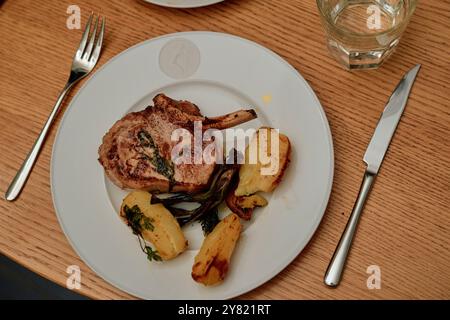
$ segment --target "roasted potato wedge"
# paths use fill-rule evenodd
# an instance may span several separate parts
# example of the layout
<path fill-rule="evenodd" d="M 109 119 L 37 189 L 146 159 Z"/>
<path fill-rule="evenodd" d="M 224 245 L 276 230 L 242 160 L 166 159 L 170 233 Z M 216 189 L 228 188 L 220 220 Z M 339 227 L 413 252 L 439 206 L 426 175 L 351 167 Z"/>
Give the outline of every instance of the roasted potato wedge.
<path fill-rule="evenodd" d="M 223 281 L 228 271 L 231 257 L 238 239 L 239 239 L 242 227 L 239 217 L 235 214 L 230 214 L 219 223 L 214 229 L 205 239 L 199 252 L 195 258 L 194 264 L 192 270 L 192 277 L 195 281 L 208 286 L 217 284 Z"/>
<path fill-rule="evenodd" d="M 256 194 L 248 196 L 242 196 L 237 198 L 237 205 L 242 208 L 245 209 L 253 209 L 257 207 L 263 207 L 267 205 L 268 203 L 266 199 L 260 195 Z"/>
<path fill-rule="evenodd" d="M 127 209 L 132 208 L 143 214 L 142 218 L 137 222 L 140 224 L 142 237 L 153 245 L 157 251 L 158 255 L 164 260 L 169 260 L 174 258 L 187 249 L 187 241 L 178 223 L 171 213 L 161 204 L 150 204 L 151 194 L 144 191 L 133 191 L 123 200 L 120 215 L 129 226 L 130 224 L 129 217 L 127 217 Z"/>
<path fill-rule="evenodd" d="M 233 188 L 228 194 L 225 200 L 228 207 L 233 213 L 237 214 L 240 218 L 248 221 L 252 218 L 253 212 L 256 207 L 263 207 L 268 204 L 267 200 L 263 197 L 256 194 L 248 196 L 236 196 Z"/>
<path fill-rule="evenodd" d="M 262 127 L 256 133 L 247 147 L 245 156 L 246 162 L 241 166 L 239 174 L 239 182 L 235 192 L 235 196 L 245 196 L 254 194 L 258 192 L 272 192 L 280 183 L 284 173 L 287 168 L 290 161 L 291 147 L 288 137 L 279 133 L 279 143 L 278 154 L 274 154 L 275 150 L 272 153 L 272 137 L 274 129 Z M 250 162 L 249 150 L 257 151 L 257 161 Z M 270 163 L 261 159 L 260 154 L 266 155 L 266 157 L 271 159 Z"/>

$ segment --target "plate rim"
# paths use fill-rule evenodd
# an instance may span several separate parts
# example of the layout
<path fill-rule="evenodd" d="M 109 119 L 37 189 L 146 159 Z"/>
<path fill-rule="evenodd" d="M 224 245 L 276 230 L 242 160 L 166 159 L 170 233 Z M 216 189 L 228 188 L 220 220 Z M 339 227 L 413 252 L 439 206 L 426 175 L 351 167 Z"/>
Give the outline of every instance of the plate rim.
<path fill-rule="evenodd" d="M 173 4 L 165 3 L 158 2 L 158 0 L 143 0 L 144 2 L 155 5 L 168 8 L 181 9 L 186 9 L 199 8 L 208 6 L 220 3 L 221 2 L 226 1 L 224 0 L 211 0 L 209 3 L 192 5 Z"/>
<path fill-rule="evenodd" d="M 226 300 L 240 296 L 258 288 L 271 280 L 292 263 L 303 251 L 309 243 L 316 232 L 325 214 L 330 198 L 334 180 L 335 168 L 335 162 L 333 138 L 329 123 L 325 111 L 316 94 L 310 85 L 303 77 L 298 70 L 280 55 L 274 51 L 256 42 L 233 34 L 210 31 L 187 31 L 185 32 L 177 32 L 163 35 L 145 40 L 129 47 L 112 57 L 96 70 L 82 85 L 67 105 L 56 132 L 52 147 L 50 166 L 50 185 L 53 207 L 57 218 L 65 237 L 77 255 L 96 275 L 110 284 L 117 289 L 140 299 L 149 299 L 133 289 L 121 284 L 120 285 L 114 280 L 105 275 L 89 260 L 83 255 L 68 235 L 68 231 L 61 218 L 56 203 L 54 181 L 54 162 L 56 146 L 60 136 L 60 132 L 67 118 L 68 113 L 67 110 L 77 99 L 81 93 L 96 75 L 114 61 L 134 49 L 153 41 L 168 38 L 201 34 L 226 37 L 245 42 L 265 51 L 284 65 L 300 80 L 304 83 L 308 93 L 317 104 L 320 117 L 325 129 L 328 143 L 328 152 L 330 156 L 330 175 L 325 196 L 323 201 L 320 206 L 320 215 L 318 215 L 310 232 L 305 236 L 305 240 L 298 244 L 292 251 L 294 254 L 286 255 L 280 261 L 277 268 L 272 269 L 268 276 L 243 286 L 241 290 L 235 290 L 221 299 Z M 160 300 L 157 298 L 151 298 L 154 300 Z"/>

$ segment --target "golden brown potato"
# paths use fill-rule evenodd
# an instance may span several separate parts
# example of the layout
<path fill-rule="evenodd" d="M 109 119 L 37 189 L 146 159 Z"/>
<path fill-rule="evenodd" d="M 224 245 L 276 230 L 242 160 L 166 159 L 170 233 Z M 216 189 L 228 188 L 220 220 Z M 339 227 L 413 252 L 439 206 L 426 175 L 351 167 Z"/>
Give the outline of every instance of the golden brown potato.
<path fill-rule="evenodd" d="M 237 198 L 237 203 L 241 208 L 246 209 L 253 209 L 257 207 L 263 207 L 267 205 L 268 203 L 266 199 L 260 195 L 256 194 L 248 196 L 242 196 Z"/>
<path fill-rule="evenodd" d="M 146 240 L 152 243 L 156 250 L 158 255 L 164 260 L 169 260 L 174 258 L 187 249 L 187 241 L 178 223 L 171 213 L 161 204 L 150 205 L 151 194 L 144 191 L 133 191 L 124 199 L 121 208 L 121 216 L 127 224 L 131 226 L 129 221 L 133 219 L 127 212 L 137 211 L 143 215 L 137 222 L 140 226 L 142 237 Z"/>
<path fill-rule="evenodd" d="M 235 193 L 236 196 L 245 196 L 254 194 L 259 191 L 266 192 L 272 192 L 280 183 L 284 173 L 287 168 L 290 161 L 291 146 L 288 137 L 282 134 L 279 134 L 279 150 L 278 154 L 273 154 L 271 148 L 271 138 L 273 134 L 271 130 L 266 130 L 267 133 L 261 137 L 266 140 L 264 143 L 260 143 L 260 137 L 259 132 L 263 129 L 271 129 L 269 128 L 261 127 L 252 139 L 246 150 L 246 163 L 241 166 L 239 174 L 239 183 Z M 249 161 L 249 150 L 257 150 L 258 153 L 257 162 L 253 164 Z M 265 154 L 272 159 L 272 163 L 266 163 L 263 165 L 260 157 L 260 153 Z M 266 173 L 272 171 L 274 172 L 270 174 Z"/>
<path fill-rule="evenodd" d="M 233 188 L 228 194 L 225 200 L 227 205 L 232 212 L 236 214 L 242 219 L 247 220 L 247 221 L 251 219 L 253 214 L 254 208 L 266 206 L 268 203 L 266 199 L 259 195 L 241 196 L 237 197 Z"/>
<path fill-rule="evenodd" d="M 235 214 L 230 214 L 217 225 L 214 229 L 205 239 L 199 252 L 195 258 L 194 264 L 192 270 L 192 277 L 195 281 L 208 286 L 217 284 L 223 281 L 228 271 L 231 257 L 238 239 L 239 239 L 242 228 L 239 217 Z"/>

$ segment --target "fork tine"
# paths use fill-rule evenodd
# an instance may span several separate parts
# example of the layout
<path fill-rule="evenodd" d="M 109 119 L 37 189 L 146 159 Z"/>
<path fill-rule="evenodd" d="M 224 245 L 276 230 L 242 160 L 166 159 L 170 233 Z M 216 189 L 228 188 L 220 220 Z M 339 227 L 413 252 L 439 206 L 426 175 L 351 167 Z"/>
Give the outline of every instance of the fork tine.
<path fill-rule="evenodd" d="M 83 58 L 86 58 L 88 61 L 90 57 L 92 52 L 92 49 L 94 45 L 99 19 L 100 18 L 98 15 L 94 25 L 94 28 L 89 41 L 86 47 L 85 51 L 83 55 Z"/>
<path fill-rule="evenodd" d="M 77 58 L 81 58 L 83 53 L 85 50 L 88 37 L 90 32 L 90 28 L 93 16 L 93 12 L 92 12 L 88 19 L 83 35 L 79 45 L 79 47 L 76 53 Z"/>
<path fill-rule="evenodd" d="M 100 31 L 99 35 L 97 39 L 97 43 L 96 44 L 90 60 L 95 63 L 96 63 L 100 55 L 100 54 L 102 47 L 103 39 L 105 30 L 106 20 L 106 19 L 107 18 L 103 17 Z"/>

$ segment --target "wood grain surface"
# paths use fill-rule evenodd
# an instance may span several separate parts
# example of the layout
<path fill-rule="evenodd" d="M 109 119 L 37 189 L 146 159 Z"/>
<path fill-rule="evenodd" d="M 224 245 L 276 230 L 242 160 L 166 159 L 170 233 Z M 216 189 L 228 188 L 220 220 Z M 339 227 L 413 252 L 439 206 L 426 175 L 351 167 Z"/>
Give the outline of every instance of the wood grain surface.
<path fill-rule="evenodd" d="M 327 114 L 333 134 L 335 150 L 335 173 L 333 190 L 327 211 L 317 233 L 302 253 L 282 272 L 272 280 L 240 298 L 264 299 L 450 299 L 450 147 L 450 0 L 421 0 L 396 52 L 387 63 L 378 70 L 361 72 L 348 72 L 340 68 L 327 52 L 315 0 L 228 0 L 210 7 L 187 10 L 167 9 L 135 0 L 59 1 L 5 0 L 0 6 L 0 131 L 0 192 L 4 192 L 38 134 L 66 80 L 72 57 L 81 36 L 81 30 L 66 29 L 67 7 L 74 3 L 80 6 L 84 25 L 91 10 L 104 15 L 108 18 L 107 36 L 100 65 L 127 48 L 144 40 L 168 33 L 195 30 L 207 30 L 231 33 L 257 42 L 279 53 L 302 74 L 316 92 Z M 60 116 L 48 139 L 21 197 L 12 204 L 0 199 L 0 252 L 52 281 L 65 285 L 67 277 L 66 268 L 70 265 L 80 265 L 82 272 L 82 286 L 80 293 L 98 299 L 126 299 L 132 297 L 108 284 L 87 267 L 74 252 L 61 230 L 54 212 L 49 183 L 50 153 Z M 365 210 L 341 286 L 336 289 L 325 288 L 322 281 L 327 265 L 346 223 L 359 188 L 364 168 L 362 157 L 388 97 L 403 74 L 418 62 L 423 65 L 413 90 L 406 110 Z M 382 286 L 380 290 L 369 290 L 366 285 L 368 275 L 365 270 L 371 265 L 381 266 Z M 69 99 L 77 92 L 79 85 L 70 94 Z"/>

